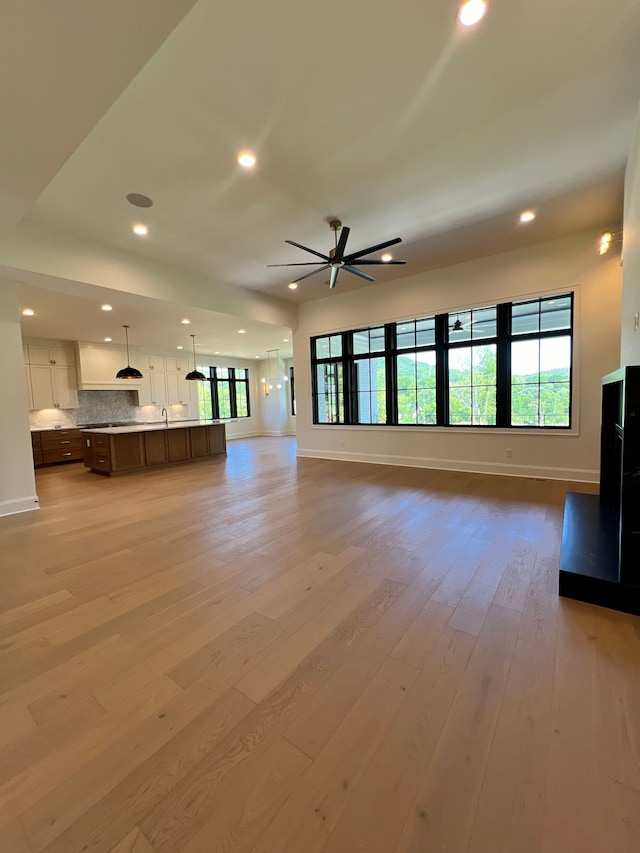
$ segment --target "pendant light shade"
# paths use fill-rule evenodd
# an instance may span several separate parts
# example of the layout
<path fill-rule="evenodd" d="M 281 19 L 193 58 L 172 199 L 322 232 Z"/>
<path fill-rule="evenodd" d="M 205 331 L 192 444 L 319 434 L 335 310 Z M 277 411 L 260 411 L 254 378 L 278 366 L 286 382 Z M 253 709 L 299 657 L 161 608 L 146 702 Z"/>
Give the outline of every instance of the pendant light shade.
<path fill-rule="evenodd" d="M 118 379 L 135 380 L 144 378 L 142 374 L 138 369 L 130 366 L 129 348 L 128 339 L 128 325 L 122 325 L 125 329 L 127 356 L 127 367 L 123 368 L 117 372 L 116 377 Z"/>
<path fill-rule="evenodd" d="M 193 349 L 194 365 L 194 369 L 185 375 L 186 380 L 196 381 L 207 380 L 204 374 L 197 370 L 196 362 L 195 339 L 196 335 L 192 334 Z"/>

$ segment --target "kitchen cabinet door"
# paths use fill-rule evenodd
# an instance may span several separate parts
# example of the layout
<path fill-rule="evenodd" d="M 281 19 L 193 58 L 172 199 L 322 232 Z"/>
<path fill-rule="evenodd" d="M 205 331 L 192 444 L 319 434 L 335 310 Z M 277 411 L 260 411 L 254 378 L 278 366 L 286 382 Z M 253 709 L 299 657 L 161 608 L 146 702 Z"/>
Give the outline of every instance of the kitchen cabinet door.
<path fill-rule="evenodd" d="M 152 404 L 165 407 L 168 404 L 166 382 L 166 375 L 164 371 L 154 370 L 149 373 L 151 398 Z"/>
<path fill-rule="evenodd" d="M 52 347 L 33 345 L 28 345 L 28 353 L 29 363 L 33 365 L 55 365 L 63 367 L 75 366 L 76 362 L 75 353 L 73 349 L 65 347 Z"/>
<path fill-rule="evenodd" d="M 65 367 L 55 366 L 53 368 L 55 400 L 58 408 L 77 408 L 78 406 L 76 371 L 74 366 Z"/>
<path fill-rule="evenodd" d="M 33 409 L 50 409 L 56 407 L 53 368 L 49 365 L 44 365 L 32 364 L 30 368 Z"/>
<path fill-rule="evenodd" d="M 183 374 L 179 373 L 166 372 L 167 396 L 169 405 L 181 404 L 185 405 L 190 403 L 189 387 L 190 382 L 186 381 Z"/>

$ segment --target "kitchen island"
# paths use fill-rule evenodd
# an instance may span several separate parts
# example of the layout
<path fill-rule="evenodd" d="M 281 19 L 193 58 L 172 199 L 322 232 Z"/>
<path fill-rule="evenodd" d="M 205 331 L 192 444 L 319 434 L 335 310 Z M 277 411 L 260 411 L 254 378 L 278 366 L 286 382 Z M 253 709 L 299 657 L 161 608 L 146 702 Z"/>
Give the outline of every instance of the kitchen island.
<path fill-rule="evenodd" d="M 85 429 L 81 430 L 84 452 L 84 464 L 93 472 L 109 476 L 154 466 L 203 458 L 226 453 L 226 436 L 224 423 L 201 420 L 148 424 L 141 424 L 113 427 Z"/>

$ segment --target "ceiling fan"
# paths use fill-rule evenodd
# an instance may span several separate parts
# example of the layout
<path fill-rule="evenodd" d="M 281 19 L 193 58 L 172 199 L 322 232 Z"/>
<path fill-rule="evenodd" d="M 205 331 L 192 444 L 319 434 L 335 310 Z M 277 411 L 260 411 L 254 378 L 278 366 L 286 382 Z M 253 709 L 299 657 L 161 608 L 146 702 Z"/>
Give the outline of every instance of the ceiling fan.
<path fill-rule="evenodd" d="M 364 256 L 402 242 L 399 237 L 350 254 L 345 254 L 347 241 L 350 231 L 348 227 L 343 227 L 339 220 L 330 220 L 329 225 L 334 234 L 335 245 L 328 255 L 314 250 L 290 240 L 284 241 L 318 257 L 322 260 L 315 262 L 280 264 L 269 264 L 268 267 L 302 266 L 314 265 L 319 268 L 295 279 L 295 284 L 319 272 L 331 269 L 329 287 L 334 289 L 340 269 L 371 282 L 376 279 L 356 267 L 363 265 L 404 265 L 407 261 L 401 260 L 363 259 Z M 341 232 L 338 240 L 337 231 Z"/>

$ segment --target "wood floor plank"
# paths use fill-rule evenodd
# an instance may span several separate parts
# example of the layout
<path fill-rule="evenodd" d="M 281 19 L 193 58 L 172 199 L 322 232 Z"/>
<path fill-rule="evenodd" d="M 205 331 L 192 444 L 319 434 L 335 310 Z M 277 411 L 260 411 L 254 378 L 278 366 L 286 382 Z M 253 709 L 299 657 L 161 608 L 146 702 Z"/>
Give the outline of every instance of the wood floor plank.
<path fill-rule="evenodd" d="M 326 853 L 350 853 L 355 850 L 370 853 L 387 853 L 392 850 L 406 820 L 421 780 L 432 755 L 476 642 L 475 637 L 445 628 L 417 680 L 408 694 L 407 700 L 382 741 L 325 846 Z"/>
<path fill-rule="evenodd" d="M 390 658 L 386 661 L 310 768 L 304 775 L 254 849 L 263 853 L 280 853 L 302 851 L 313 853 L 322 849 L 378 747 L 388 728 L 402 706 L 419 673 L 412 667 Z"/>
<path fill-rule="evenodd" d="M 414 620 L 436 585 L 426 569 L 421 576 L 415 579 L 392 605 L 354 651 L 318 691 L 312 704 L 306 710 L 299 713 L 293 723 L 285 729 L 284 736 L 311 757 L 316 758 L 382 665 L 401 637 Z"/>
<path fill-rule="evenodd" d="M 507 679 L 501 711 L 497 723 L 467 850 L 490 850 L 496 853 L 537 853 L 541 850 L 553 683 L 553 670 L 555 651 L 553 645 L 539 645 L 519 639 L 515 645 L 512 665 Z"/>
<path fill-rule="evenodd" d="M 431 760 L 412 806 L 396 849 L 405 851 L 442 850 L 466 850 L 489 754 L 521 616 L 518 611 L 492 605 L 477 642 Z"/>
<path fill-rule="evenodd" d="M 135 826 L 109 853 L 154 853 L 153 849 L 139 828 Z"/>
<path fill-rule="evenodd" d="M 94 476 L 80 463 L 37 470 L 40 512 L 0 518 L 0 845 L 2 853 L 205 853 L 321 850 L 325 853 L 408 853 L 427 850 L 475 853 L 636 853 L 640 848 L 640 619 L 557 598 L 564 497 L 568 490 L 598 493 L 595 485 L 296 457 L 295 438 L 263 438 L 230 440 L 228 455 L 112 479 Z"/>

